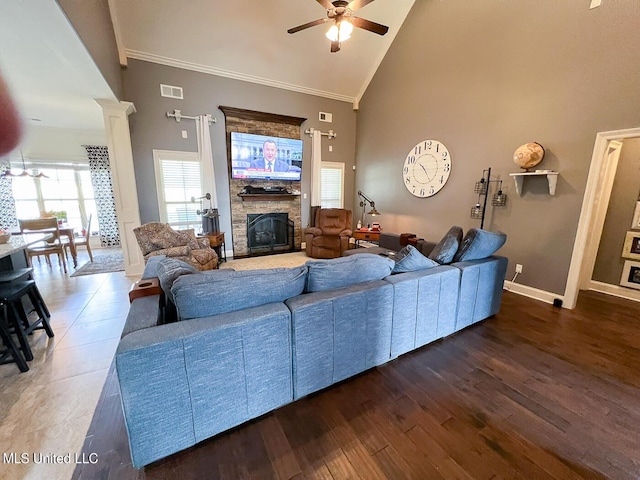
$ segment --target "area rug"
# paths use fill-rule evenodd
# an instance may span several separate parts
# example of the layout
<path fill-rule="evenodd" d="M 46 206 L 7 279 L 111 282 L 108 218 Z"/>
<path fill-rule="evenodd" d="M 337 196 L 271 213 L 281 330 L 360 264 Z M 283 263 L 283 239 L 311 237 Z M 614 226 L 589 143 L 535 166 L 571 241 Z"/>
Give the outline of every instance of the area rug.
<path fill-rule="evenodd" d="M 294 252 L 290 253 L 253 257 L 227 261 L 222 263 L 219 268 L 223 269 L 230 268 L 237 270 L 241 270 L 264 269 L 284 267 L 290 268 L 302 265 L 311 258 L 307 257 L 305 252 Z"/>
<path fill-rule="evenodd" d="M 121 271 L 125 271 L 123 255 L 122 253 L 114 253 L 116 254 L 98 255 L 94 255 L 94 262 L 88 262 L 77 269 L 74 273 L 70 275 L 72 277 Z"/>

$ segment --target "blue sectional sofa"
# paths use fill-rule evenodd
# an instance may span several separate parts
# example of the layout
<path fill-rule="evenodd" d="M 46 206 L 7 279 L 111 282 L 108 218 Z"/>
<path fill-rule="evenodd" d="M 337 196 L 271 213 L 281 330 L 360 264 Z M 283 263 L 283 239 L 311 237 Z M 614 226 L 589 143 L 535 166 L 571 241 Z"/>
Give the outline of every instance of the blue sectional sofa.
<path fill-rule="evenodd" d="M 180 321 L 157 325 L 158 309 L 165 305 L 161 294 L 134 299 L 116 355 L 116 365 L 133 464 L 139 468 L 302 397 L 381 364 L 499 312 L 507 259 L 498 255 L 392 275 L 396 262 L 380 255 L 362 254 L 334 259 L 310 261 L 298 268 L 245 271 L 220 270 L 192 273 L 168 259 L 148 263 L 145 278 L 159 275 L 166 295 L 172 297 Z"/>

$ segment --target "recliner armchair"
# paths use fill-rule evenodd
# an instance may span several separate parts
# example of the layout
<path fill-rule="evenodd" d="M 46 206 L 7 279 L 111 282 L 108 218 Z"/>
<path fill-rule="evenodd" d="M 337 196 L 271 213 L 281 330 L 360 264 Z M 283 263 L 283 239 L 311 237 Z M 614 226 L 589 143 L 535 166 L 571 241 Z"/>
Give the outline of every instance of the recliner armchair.
<path fill-rule="evenodd" d="M 218 257 L 215 250 L 211 249 L 208 238 L 196 238 L 195 234 L 193 229 L 176 231 L 167 224 L 156 222 L 150 222 L 134 229 L 134 233 L 142 252 L 145 263 L 151 256 L 163 255 L 183 261 L 192 265 L 200 271 L 216 269 L 218 265 Z"/>
<path fill-rule="evenodd" d="M 307 256 L 314 258 L 336 258 L 342 256 L 342 253 L 349 248 L 349 240 L 352 235 L 352 214 L 351 210 L 331 208 L 327 209 L 320 208 L 315 213 L 315 226 L 305 229 L 306 252 Z"/>

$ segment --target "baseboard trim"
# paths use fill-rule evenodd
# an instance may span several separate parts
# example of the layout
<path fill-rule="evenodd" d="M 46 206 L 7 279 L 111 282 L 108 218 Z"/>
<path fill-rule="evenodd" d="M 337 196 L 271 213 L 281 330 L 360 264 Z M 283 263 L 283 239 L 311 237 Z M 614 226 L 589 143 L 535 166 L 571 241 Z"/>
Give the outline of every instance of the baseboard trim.
<path fill-rule="evenodd" d="M 640 302 L 640 291 L 636 292 L 620 286 L 605 283 L 596 281 L 591 281 L 589 285 L 589 290 L 598 292 L 626 299 Z"/>
<path fill-rule="evenodd" d="M 504 289 L 511 292 L 547 303 L 553 304 L 554 300 L 558 299 L 563 301 L 563 308 L 564 306 L 564 297 L 561 295 L 520 284 L 510 281 L 504 281 Z"/>

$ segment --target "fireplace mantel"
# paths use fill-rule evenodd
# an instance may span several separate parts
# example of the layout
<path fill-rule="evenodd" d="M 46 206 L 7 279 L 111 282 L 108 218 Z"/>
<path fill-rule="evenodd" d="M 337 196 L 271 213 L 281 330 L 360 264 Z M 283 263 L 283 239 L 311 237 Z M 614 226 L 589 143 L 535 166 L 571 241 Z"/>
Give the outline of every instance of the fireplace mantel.
<path fill-rule="evenodd" d="M 238 197 L 239 197 L 244 201 L 280 201 L 293 200 L 301 195 L 299 194 L 246 194 L 238 193 Z"/>

